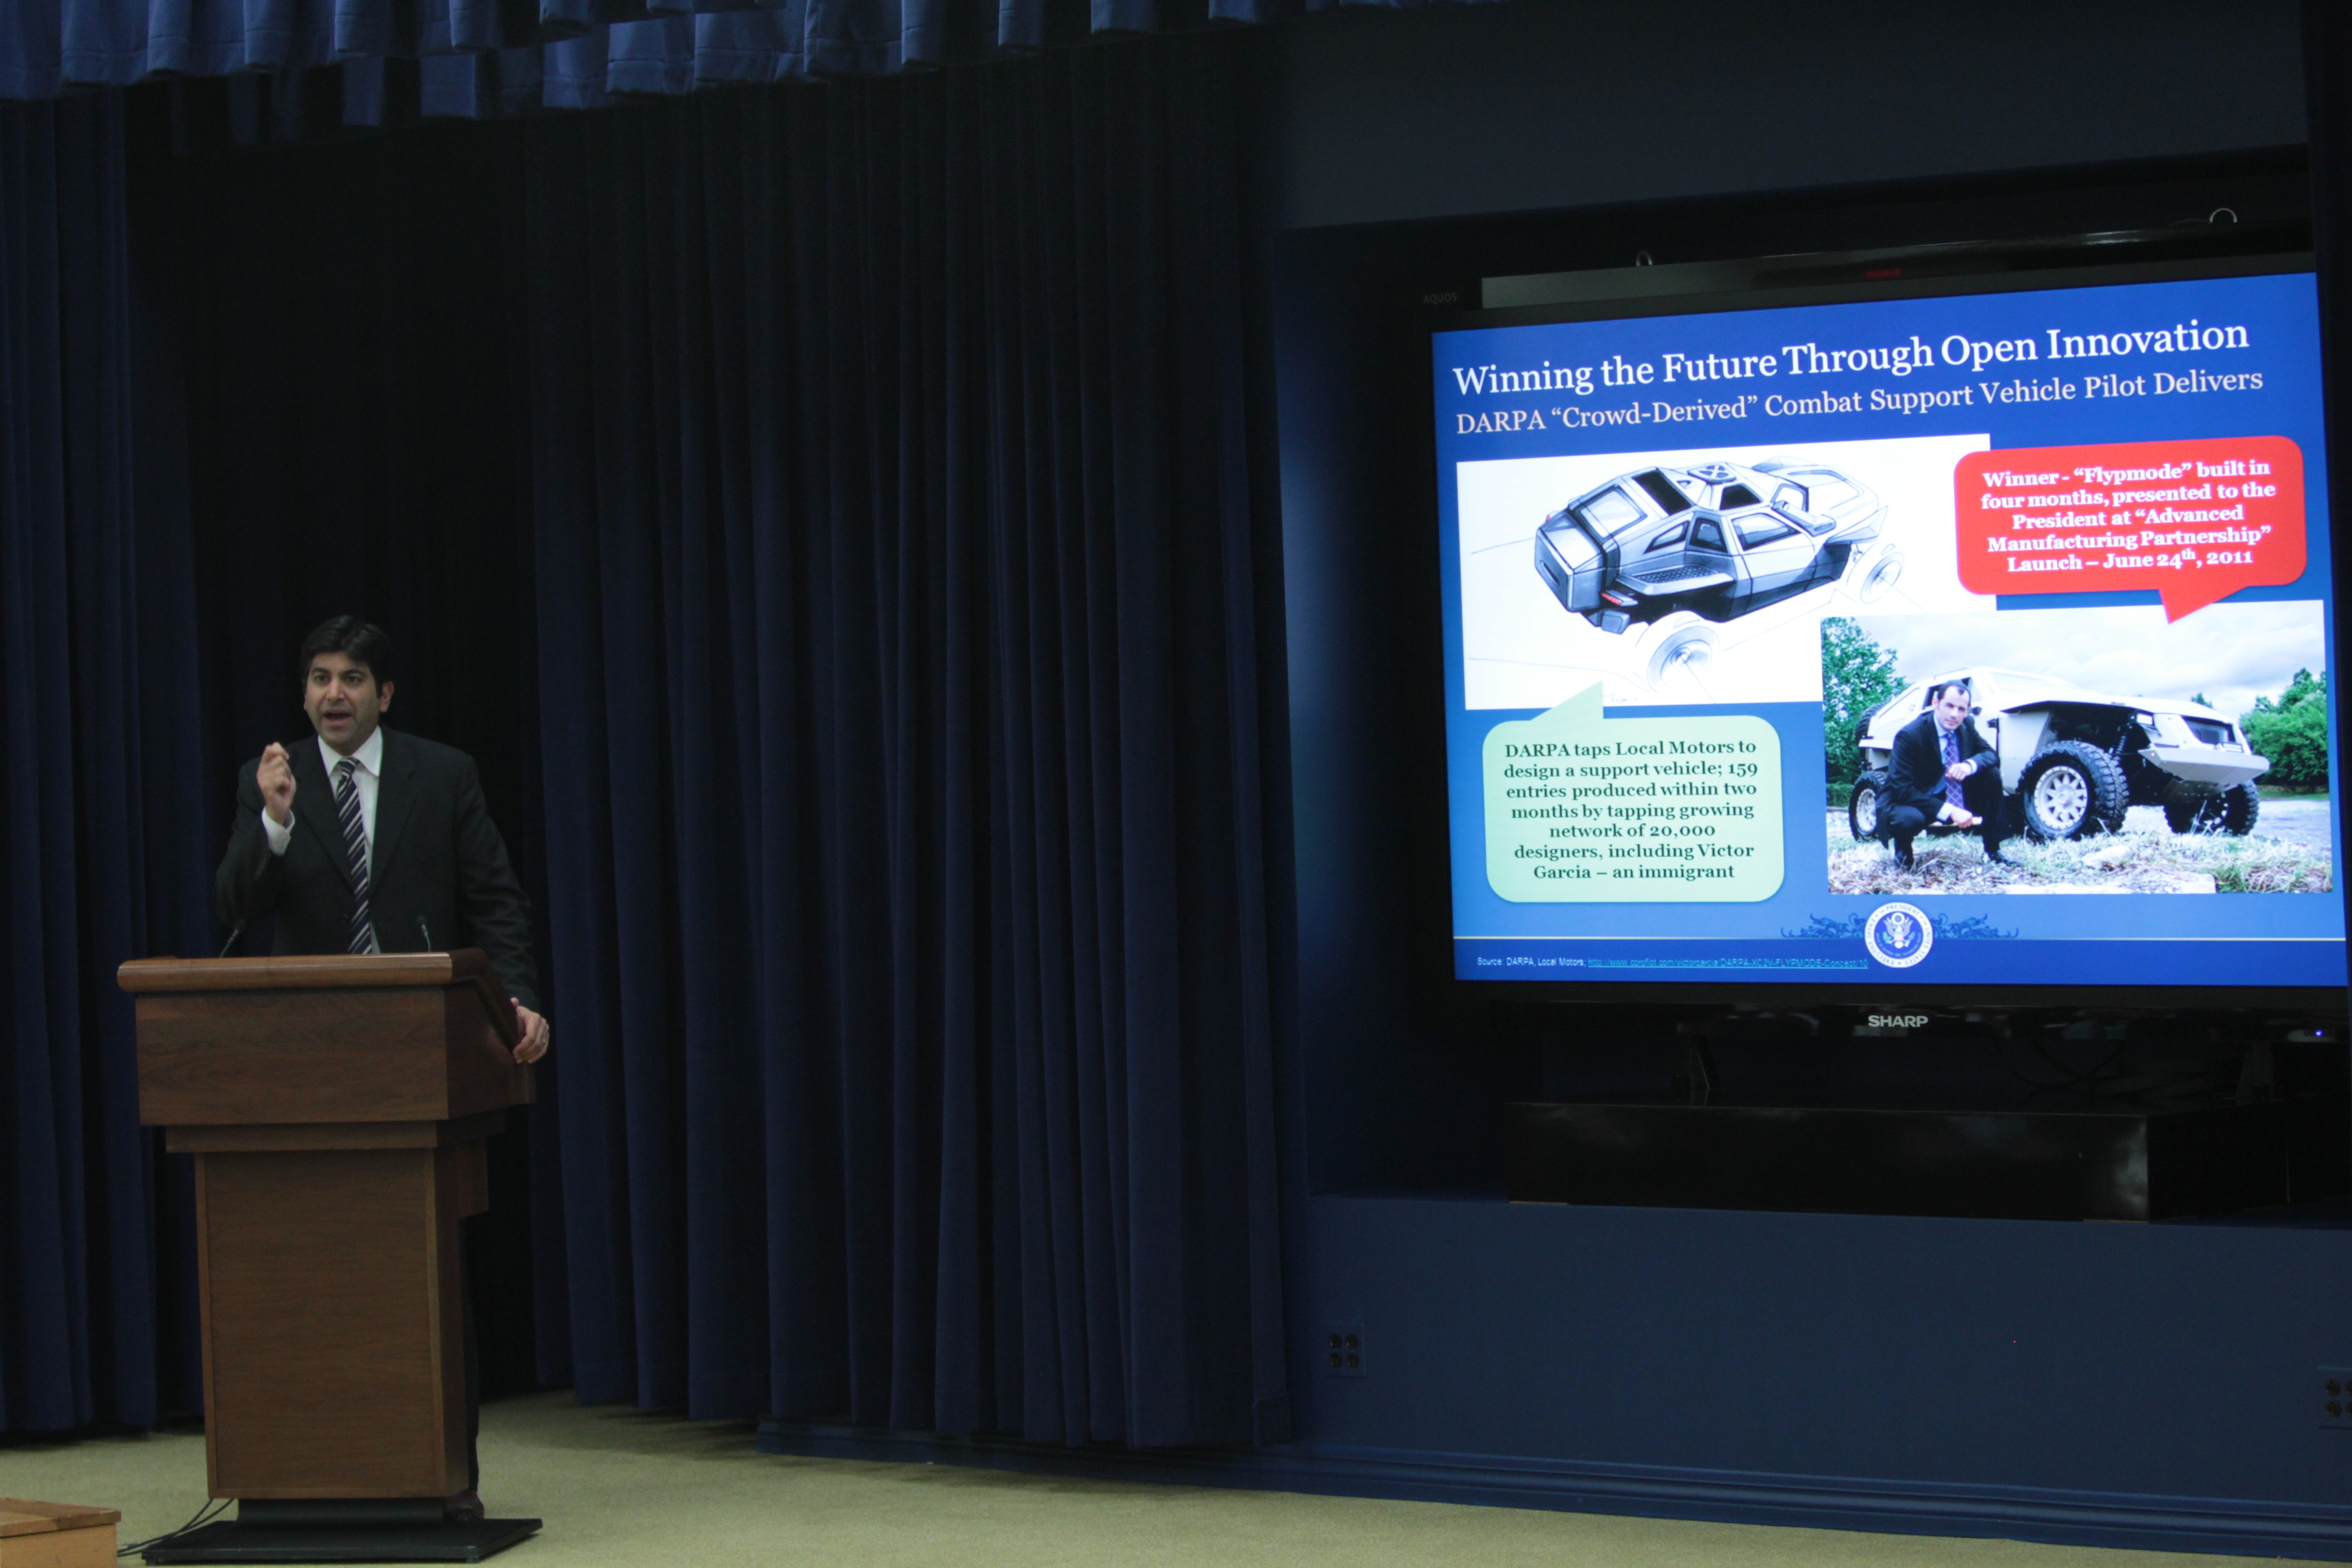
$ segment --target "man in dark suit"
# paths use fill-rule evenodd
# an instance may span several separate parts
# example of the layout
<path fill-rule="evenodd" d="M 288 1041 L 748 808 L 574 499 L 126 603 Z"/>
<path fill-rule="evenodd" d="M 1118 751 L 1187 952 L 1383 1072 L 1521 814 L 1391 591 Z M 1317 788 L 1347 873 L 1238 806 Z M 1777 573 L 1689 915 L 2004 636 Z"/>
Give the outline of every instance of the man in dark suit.
<path fill-rule="evenodd" d="M 1929 709 L 1897 732 L 1892 748 L 1887 786 L 1879 813 L 1878 836 L 1892 842 L 1897 864 L 1907 870 L 1914 866 L 1913 839 L 1932 825 L 1942 824 L 1957 830 L 1978 829 L 1988 861 L 2001 863 L 2003 802 L 1997 756 L 1972 721 L 1970 688 L 1953 680 L 1933 691 Z"/>
<path fill-rule="evenodd" d="M 239 771 L 236 823 L 215 879 L 218 912 L 234 926 L 274 915 L 277 953 L 416 952 L 476 945 L 483 949 L 510 995 L 520 1031 L 515 1059 L 534 1063 L 549 1049 L 550 1029 L 538 998 L 527 900 L 483 801 L 475 763 L 460 751 L 380 727 L 394 695 L 390 643 L 379 627 L 341 616 L 317 627 L 302 647 L 303 705 L 318 738 L 289 747 L 274 742 Z M 478 1373 L 469 1301 L 466 1345 L 469 1447 L 478 1425 Z M 479 1498 L 472 1486 L 449 1502 L 456 1516 L 480 1518 Z"/>
<path fill-rule="evenodd" d="M 303 705 L 318 737 L 315 744 L 271 745 L 239 772 L 236 820 L 215 881 L 219 914 L 232 923 L 275 916 L 275 951 L 281 953 L 400 952 L 478 945 L 488 954 L 516 1006 L 523 1036 L 515 1056 L 529 1063 L 545 1052 L 549 1028 L 539 1005 L 527 900 L 484 804 L 475 763 L 460 751 L 380 727 L 394 696 L 388 637 L 372 625 L 343 616 L 321 625 L 302 647 Z"/>

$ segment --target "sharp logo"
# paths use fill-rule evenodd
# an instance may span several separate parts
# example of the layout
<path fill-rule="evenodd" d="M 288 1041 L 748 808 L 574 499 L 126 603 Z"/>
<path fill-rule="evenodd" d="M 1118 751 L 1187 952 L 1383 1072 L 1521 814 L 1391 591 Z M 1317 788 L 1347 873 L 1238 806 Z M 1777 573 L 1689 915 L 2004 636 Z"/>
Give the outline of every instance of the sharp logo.
<path fill-rule="evenodd" d="M 1931 1021 L 1927 1015 L 1872 1015 L 1868 1019 L 1870 1026 L 1879 1028 L 1916 1028 L 1924 1026 Z"/>

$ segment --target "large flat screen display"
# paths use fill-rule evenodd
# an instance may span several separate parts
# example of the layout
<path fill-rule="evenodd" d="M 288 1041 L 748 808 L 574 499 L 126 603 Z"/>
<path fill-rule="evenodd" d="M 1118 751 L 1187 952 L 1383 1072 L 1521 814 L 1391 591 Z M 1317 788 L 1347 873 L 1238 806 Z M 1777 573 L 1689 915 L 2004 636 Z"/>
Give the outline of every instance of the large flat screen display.
<path fill-rule="evenodd" d="M 1455 974 L 1463 980 L 2037 987 L 2327 987 L 2346 983 L 2344 906 L 2336 889 L 2330 557 L 2315 283 L 2290 259 L 2238 272 L 2084 284 L 2079 275 L 2016 276 L 1898 298 L 1716 296 L 1673 305 L 1569 307 L 1433 334 Z"/>

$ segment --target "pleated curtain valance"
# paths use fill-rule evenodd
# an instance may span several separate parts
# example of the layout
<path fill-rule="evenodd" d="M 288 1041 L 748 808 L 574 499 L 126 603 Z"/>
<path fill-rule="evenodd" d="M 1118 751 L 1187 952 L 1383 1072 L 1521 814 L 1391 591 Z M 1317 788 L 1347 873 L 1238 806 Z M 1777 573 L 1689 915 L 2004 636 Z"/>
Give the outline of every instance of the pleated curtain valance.
<path fill-rule="evenodd" d="M 1052 47 L 1097 35 L 1143 33 L 1215 24 L 1249 24 L 1349 4 L 1397 5 L 1417 0 L 785 0 L 754 5 L 748 0 L 0 0 L 0 99 L 39 100 L 75 90 L 179 77 L 263 78 L 340 65 L 344 122 L 382 123 L 392 65 L 424 116 L 481 118 L 547 109 L 594 109 L 618 94 L 673 95 L 722 84 L 866 76 Z"/>

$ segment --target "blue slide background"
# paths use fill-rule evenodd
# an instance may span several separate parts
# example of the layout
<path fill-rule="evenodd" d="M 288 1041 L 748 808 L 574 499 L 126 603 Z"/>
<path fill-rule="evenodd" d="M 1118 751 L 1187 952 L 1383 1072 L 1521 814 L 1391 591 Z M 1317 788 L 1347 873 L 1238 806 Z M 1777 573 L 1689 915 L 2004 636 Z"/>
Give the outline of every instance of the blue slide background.
<path fill-rule="evenodd" d="M 1899 971 L 1874 963 L 1859 936 L 1860 919 L 1889 900 L 1828 892 L 1823 834 L 1822 712 L 1818 703 L 1633 709 L 1627 714 L 1753 712 L 1782 736 L 1787 875 L 1775 897 L 1757 903 L 1519 904 L 1499 899 L 1485 881 L 1480 744 L 1490 727 L 1536 711 L 1465 709 L 1454 464 L 1481 459 L 1989 432 L 1995 448 L 2267 435 L 2291 437 L 2305 454 L 2306 570 L 2294 584 L 2243 589 L 2228 601 L 2318 600 L 2327 605 L 2327 647 L 2335 646 L 2315 287 L 2308 273 L 1461 331 L 1433 335 L 1456 974 L 1466 979 L 2148 985 L 2342 985 L 2346 981 L 2343 905 L 2339 894 L 1931 896 L 1919 905 L 1937 921 L 1937 942 L 1924 962 Z M 1794 376 L 1482 397 L 1459 390 L 1456 367 L 1659 363 L 1669 351 L 1693 357 L 1778 353 L 1785 344 L 1815 341 L 1823 351 L 1950 338 L 2047 340 L 2047 334 L 2148 331 L 2190 321 L 2247 328 L 2250 348 L 1988 366 L 1935 364 L 1911 372 Z M 2262 390 L 1957 407 L 1914 415 L 1867 409 L 1871 388 L 1915 393 L 2000 379 L 2183 374 L 2194 366 L 2214 374 L 2260 371 Z M 1861 394 L 1863 412 L 1563 429 L 1548 413 L 1553 406 L 1727 401 L 1740 394 Z M 1538 406 L 1549 427 L 1509 434 L 1459 434 L 1457 414 Z M 2000 608 L 2156 603 L 2153 592 L 2004 596 Z M 2329 743 L 2337 743 L 2332 679 Z"/>

